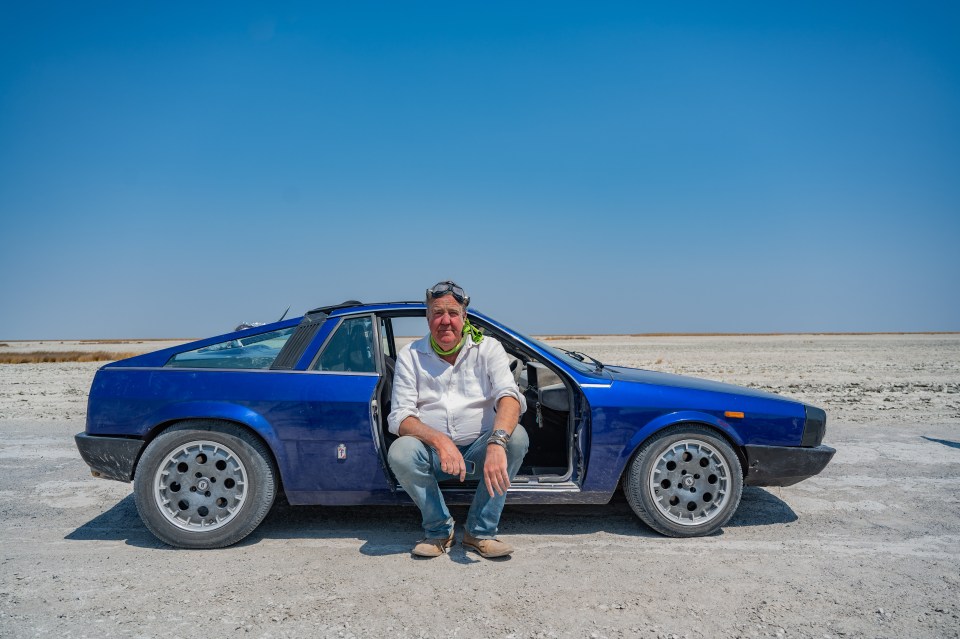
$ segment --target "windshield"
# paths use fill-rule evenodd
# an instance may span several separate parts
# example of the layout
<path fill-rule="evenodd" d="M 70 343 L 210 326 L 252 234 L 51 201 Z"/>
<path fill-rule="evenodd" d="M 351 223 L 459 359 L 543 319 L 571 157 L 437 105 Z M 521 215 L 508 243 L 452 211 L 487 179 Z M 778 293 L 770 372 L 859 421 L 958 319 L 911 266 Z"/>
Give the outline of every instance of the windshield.
<path fill-rule="evenodd" d="M 593 363 L 571 355 L 569 351 L 548 345 L 541 341 L 515 331 L 513 332 L 525 341 L 547 352 L 553 356 L 576 370 L 585 373 L 593 373 L 599 370 L 600 367 L 595 366 Z"/>

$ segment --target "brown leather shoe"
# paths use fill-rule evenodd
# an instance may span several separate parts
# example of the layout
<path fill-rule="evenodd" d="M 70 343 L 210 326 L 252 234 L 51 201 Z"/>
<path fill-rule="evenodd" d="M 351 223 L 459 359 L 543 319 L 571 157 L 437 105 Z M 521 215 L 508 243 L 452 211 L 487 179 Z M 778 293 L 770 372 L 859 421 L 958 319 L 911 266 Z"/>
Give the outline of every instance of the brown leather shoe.
<path fill-rule="evenodd" d="M 454 535 L 452 530 L 450 535 L 447 539 L 439 538 L 428 538 L 418 541 L 412 550 L 412 553 L 417 556 L 430 558 L 439 556 L 446 553 L 447 549 L 453 546 L 454 542 Z"/>
<path fill-rule="evenodd" d="M 506 556 L 512 553 L 514 549 L 511 545 L 498 539 L 479 539 L 474 537 L 468 533 L 464 531 L 462 542 L 464 546 L 475 551 L 485 558 L 494 558 Z"/>

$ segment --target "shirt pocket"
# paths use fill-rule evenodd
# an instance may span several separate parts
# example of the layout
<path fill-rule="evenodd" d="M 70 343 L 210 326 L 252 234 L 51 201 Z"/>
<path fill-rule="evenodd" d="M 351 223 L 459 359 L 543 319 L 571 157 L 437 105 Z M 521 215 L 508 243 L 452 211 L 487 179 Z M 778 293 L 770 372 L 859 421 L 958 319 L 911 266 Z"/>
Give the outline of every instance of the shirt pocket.
<path fill-rule="evenodd" d="M 462 393 L 465 399 L 475 401 L 483 399 L 486 394 L 486 386 L 481 364 L 477 363 L 468 371 L 462 375 L 460 387 Z"/>

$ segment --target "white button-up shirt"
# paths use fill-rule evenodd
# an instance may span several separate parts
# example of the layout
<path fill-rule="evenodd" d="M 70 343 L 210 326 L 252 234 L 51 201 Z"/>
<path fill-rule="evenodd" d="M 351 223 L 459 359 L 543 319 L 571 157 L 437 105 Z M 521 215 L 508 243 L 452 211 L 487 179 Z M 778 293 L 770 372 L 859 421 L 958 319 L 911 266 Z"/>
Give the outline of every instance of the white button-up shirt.
<path fill-rule="evenodd" d="M 462 446 L 474 442 L 482 433 L 493 431 L 496 403 L 504 396 L 514 397 L 520 402 L 521 413 L 526 410 L 526 403 L 513 378 L 503 346 L 496 340 L 486 335 L 478 345 L 468 337 L 452 366 L 433 352 L 429 335 L 404 346 L 398 354 L 393 384 L 392 409 L 388 417 L 389 432 L 399 435 L 400 423 L 409 416 L 414 416 L 428 426 L 449 436 L 455 444 Z"/>

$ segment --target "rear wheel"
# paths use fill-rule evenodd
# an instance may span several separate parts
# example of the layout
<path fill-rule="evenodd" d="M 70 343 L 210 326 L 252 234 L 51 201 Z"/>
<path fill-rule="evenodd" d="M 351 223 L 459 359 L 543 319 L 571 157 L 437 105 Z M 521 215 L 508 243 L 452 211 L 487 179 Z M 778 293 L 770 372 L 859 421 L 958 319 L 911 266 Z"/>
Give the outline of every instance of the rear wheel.
<path fill-rule="evenodd" d="M 632 460 L 626 474 L 624 489 L 628 501 L 634 511 L 648 526 L 665 535 L 677 537 L 691 537 L 711 534 L 727 523 L 737 509 L 742 494 L 743 480 L 741 464 L 734 450 L 724 439 L 708 428 L 697 425 L 678 425 L 662 431 L 643 444 Z"/>
<path fill-rule="evenodd" d="M 189 421 L 176 425 L 160 435 L 147 446 L 138 464 L 134 481 L 134 497 L 139 514 L 149 530 L 165 543 L 181 548 L 217 548 L 234 544 L 249 535 L 267 515 L 276 495 L 276 474 L 269 451 L 260 440 L 245 430 L 228 422 Z"/>

